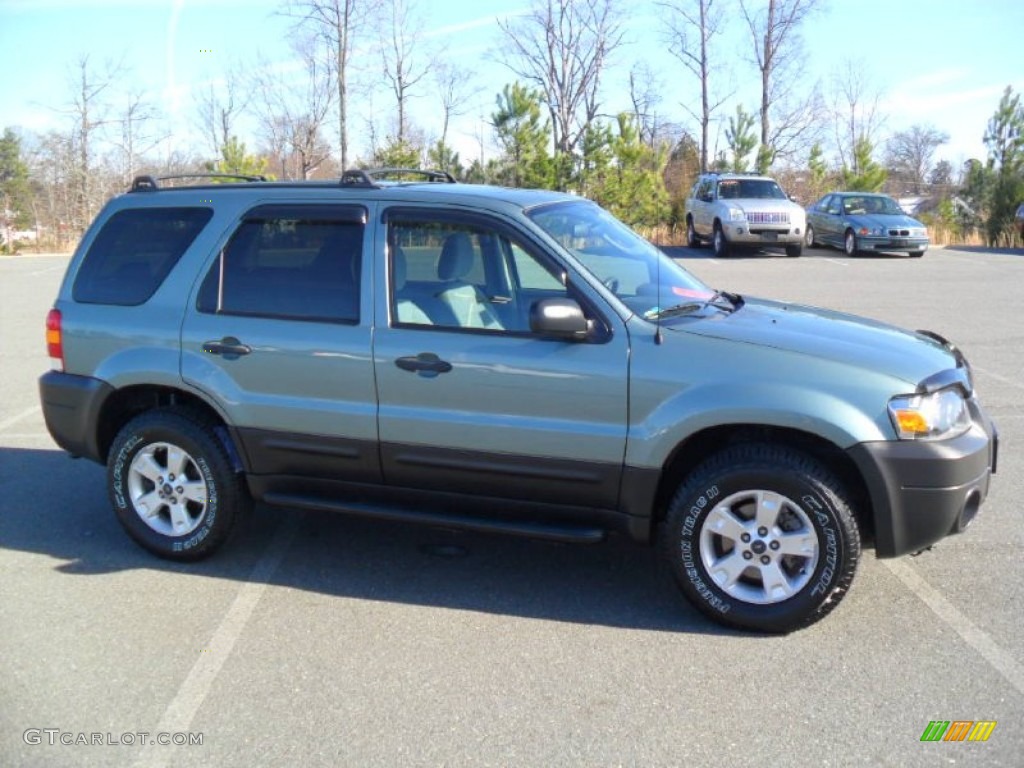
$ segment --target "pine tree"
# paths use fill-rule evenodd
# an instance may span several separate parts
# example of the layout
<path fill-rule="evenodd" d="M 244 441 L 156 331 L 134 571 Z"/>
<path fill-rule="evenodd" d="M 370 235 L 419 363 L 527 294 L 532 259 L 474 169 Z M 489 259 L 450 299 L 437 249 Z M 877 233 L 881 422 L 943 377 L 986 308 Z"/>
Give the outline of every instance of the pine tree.
<path fill-rule="evenodd" d="M 854 161 L 857 173 L 844 166 L 842 173 L 843 184 L 845 189 L 851 191 L 877 192 L 882 190 L 888 175 L 886 169 L 872 158 L 873 146 L 867 138 L 862 136 L 857 141 L 854 147 Z"/>
<path fill-rule="evenodd" d="M 986 222 L 986 233 L 989 246 L 1009 241 L 1012 236 L 1010 229 L 1017 204 L 1024 199 L 1024 109 L 1019 94 L 1014 94 L 1010 86 L 1005 89 L 996 112 L 990 120 L 984 138 L 989 154 L 988 166 L 992 182 L 988 215 Z"/>

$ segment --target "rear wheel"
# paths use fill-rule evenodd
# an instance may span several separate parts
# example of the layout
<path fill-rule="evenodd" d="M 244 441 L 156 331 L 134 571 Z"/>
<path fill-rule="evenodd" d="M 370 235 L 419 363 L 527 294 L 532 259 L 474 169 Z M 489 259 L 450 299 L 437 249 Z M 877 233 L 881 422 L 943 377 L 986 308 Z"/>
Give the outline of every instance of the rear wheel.
<path fill-rule="evenodd" d="M 852 230 L 847 230 L 844 239 L 844 250 L 847 256 L 855 256 L 858 251 L 856 237 Z"/>
<path fill-rule="evenodd" d="M 813 227 L 810 225 L 808 225 L 805 234 L 805 243 L 808 248 L 816 248 L 818 244 L 815 239 L 815 235 Z"/>
<path fill-rule="evenodd" d="M 722 230 L 721 225 L 716 222 L 713 233 L 713 249 L 715 257 L 723 258 L 728 256 L 730 249 L 729 244 Z"/>
<path fill-rule="evenodd" d="M 675 493 L 660 531 L 661 553 L 682 592 L 698 609 L 719 623 L 762 632 L 784 633 L 810 625 L 831 612 L 850 588 L 860 554 L 860 538 L 847 493 L 838 479 L 813 457 L 783 445 L 743 444 L 727 448 L 700 465 Z"/>
<path fill-rule="evenodd" d="M 180 561 L 198 560 L 211 554 L 225 542 L 249 503 L 249 497 L 240 476 L 234 472 L 226 450 L 208 423 L 194 413 L 180 409 L 168 408 L 145 413 L 128 422 L 118 434 L 110 451 L 107 474 L 108 490 L 116 515 L 128 534 L 139 544 L 157 556 Z"/>

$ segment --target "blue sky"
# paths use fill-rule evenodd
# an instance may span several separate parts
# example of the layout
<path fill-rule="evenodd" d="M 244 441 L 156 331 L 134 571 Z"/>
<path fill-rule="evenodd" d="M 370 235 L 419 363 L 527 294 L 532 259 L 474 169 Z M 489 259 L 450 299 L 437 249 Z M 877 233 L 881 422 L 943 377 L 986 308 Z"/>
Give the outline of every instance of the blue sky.
<path fill-rule="evenodd" d="M 282 6 L 279 0 L 0 0 L 0 124 L 37 132 L 66 125 L 60 109 L 70 100 L 70 69 L 80 54 L 88 54 L 93 65 L 122 61 L 125 73 L 110 93 L 115 99 L 128 89 L 141 92 L 166 115 L 168 128 L 178 146 L 200 143 L 194 132 L 194 89 L 219 79 L 229 64 L 252 70 L 259 56 L 285 71 L 289 68 L 288 21 L 273 12 Z M 937 153 L 957 165 L 970 156 L 985 156 L 981 137 L 1005 86 L 1024 91 L 1024 3 L 1016 0 L 825 0 L 823 9 L 802 29 L 808 55 L 800 87 L 810 88 L 819 79 L 827 86 L 834 69 L 848 59 L 857 61 L 874 87 L 882 92 L 882 111 L 887 117 L 879 138 L 914 124 L 931 124 L 950 135 L 950 142 Z M 490 130 L 481 125 L 494 109 L 494 95 L 515 76 L 495 59 L 502 38 L 495 21 L 525 11 L 529 0 L 419 0 L 424 35 L 419 54 L 432 59 L 448 58 L 477 73 L 479 95 L 453 127 L 452 137 L 465 158 L 478 154 L 481 131 L 490 154 Z M 661 11 L 645 0 L 622 1 L 631 14 L 627 24 L 628 45 L 618 51 L 605 81 L 603 106 L 609 114 L 628 107 L 625 85 L 630 64 L 645 58 L 664 79 L 664 101 L 659 108 L 668 119 L 684 122 L 689 118 L 680 103 L 695 103 L 696 89 L 660 41 Z M 727 117 L 741 99 L 749 112 L 757 107 L 758 75 L 747 61 L 749 44 L 739 22 L 721 42 L 733 63 L 725 76 L 737 91 L 721 114 Z M 357 153 L 366 153 L 365 127 L 370 114 L 388 113 L 393 107 L 386 93 L 378 90 L 359 97 L 363 114 L 354 127 L 353 144 Z M 439 132 L 438 110 L 430 106 L 436 97 L 425 93 L 413 103 L 414 119 L 429 135 Z M 375 52 L 363 51 L 362 58 L 372 70 L 379 66 Z"/>

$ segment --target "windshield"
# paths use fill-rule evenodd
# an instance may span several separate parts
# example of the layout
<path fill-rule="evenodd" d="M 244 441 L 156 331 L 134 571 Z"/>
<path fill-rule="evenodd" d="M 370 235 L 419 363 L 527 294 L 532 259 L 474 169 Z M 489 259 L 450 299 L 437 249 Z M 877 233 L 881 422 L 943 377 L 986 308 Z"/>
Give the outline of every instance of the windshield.
<path fill-rule="evenodd" d="M 785 194 L 775 181 L 767 179 L 733 179 L 720 181 L 718 185 L 718 194 L 720 199 L 787 199 Z"/>
<path fill-rule="evenodd" d="M 687 301 L 706 301 L 714 296 L 714 292 L 657 248 L 596 204 L 583 200 L 542 206 L 527 211 L 527 215 L 632 310 L 642 316 L 652 317 L 660 311 Z"/>
<path fill-rule="evenodd" d="M 861 215 L 865 214 L 876 215 L 904 215 L 904 212 L 896 201 L 891 198 L 882 196 L 864 196 L 862 197 L 847 197 L 844 201 L 844 212 L 851 215 Z"/>

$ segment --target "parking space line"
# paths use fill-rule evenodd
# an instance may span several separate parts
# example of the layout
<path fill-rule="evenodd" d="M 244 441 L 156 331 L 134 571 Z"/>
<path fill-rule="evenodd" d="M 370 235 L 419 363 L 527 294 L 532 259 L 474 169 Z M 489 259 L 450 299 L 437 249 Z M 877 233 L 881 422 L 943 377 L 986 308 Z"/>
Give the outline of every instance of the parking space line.
<path fill-rule="evenodd" d="M 1013 658 L 1011 654 L 996 643 L 988 634 L 978 627 L 936 590 L 909 565 L 901 560 L 886 560 L 882 562 L 894 575 L 996 670 L 1019 693 L 1024 695 L 1024 666 Z"/>
<path fill-rule="evenodd" d="M 23 411 L 1 422 L 0 423 L 0 432 L 25 419 L 40 412 L 41 408 L 37 405 Z"/>
<path fill-rule="evenodd" d="M 301 513 L 292 512 L 284 516 L 265 552 L 253 567 L 246 582 L 241 588 L 216 631 L 203 649 L 197 649 L 198 658 L 158 723 L 155 733 L 175 733 L 188 731 L 193 719 L 205 700 L 219 672 L 230 655 L 260 599 L 288 550 L 296 532 Z M 140 753 L 135 763 L 138 768 L 161 768 L 167 765 L 174 752 L 150 740 Z"/>
<path fill-rule="evenodd" d="M 851 266 L 847 262 L 841 261 L 832 257 L 822 256 L 822 259 L 841 266 L 847 267 Z"/>

